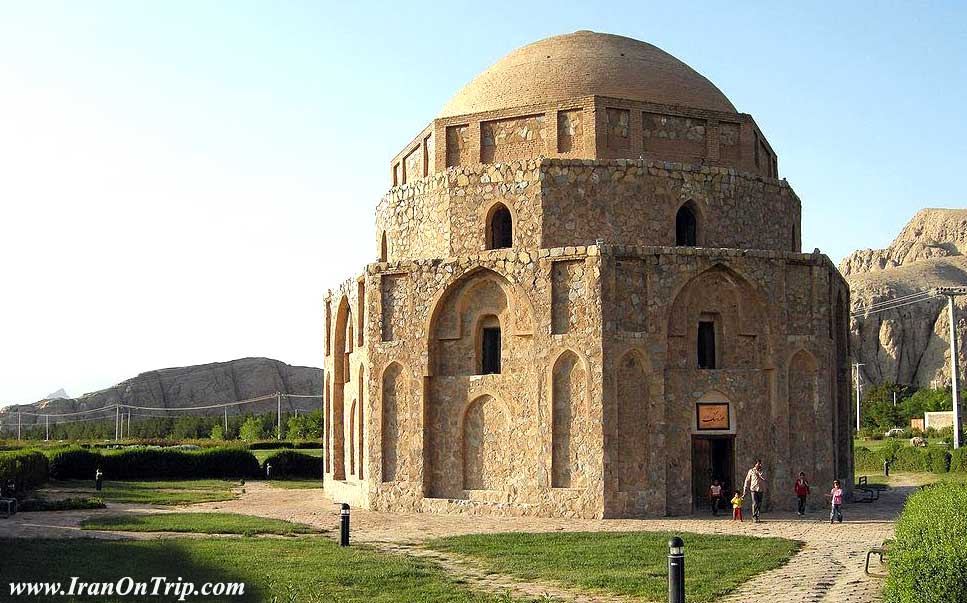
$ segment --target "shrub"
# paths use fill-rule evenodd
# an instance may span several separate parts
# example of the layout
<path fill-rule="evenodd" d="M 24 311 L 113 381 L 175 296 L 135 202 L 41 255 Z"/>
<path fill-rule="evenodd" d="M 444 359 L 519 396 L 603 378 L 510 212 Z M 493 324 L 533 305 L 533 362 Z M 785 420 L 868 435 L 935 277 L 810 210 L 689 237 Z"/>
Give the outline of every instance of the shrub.
<path fill-rule="evenodd" d="M 898 471 L 923 472 L 927 471 L 929 463 L 928 453 L 918 448 L 906 447 L 898 450 L 894 456 L 894 459 L 891 464 L 894 469 Z"/>
<path fill-rule="evenodd" d="M 880 471 L 882 468 L 882 456 L 865 447 L 856 447 L 854 450 L 854 468 L 858 471 Z"/>
<path fill-rule="evenodd" d="M 299 449 L 319 449 L 323 448 L 323 443 L 320 441 L 302 441 L 294 443 L 294 448 Z"/>
<path fill-rule="evenodd" d="M 33 450 L 15 450 L 17 451 L 0 452 L 0 481 L 4 482 L 11 479 L 15 480 L 15 491 L 18 493 L 38 487 L 47 481 L 49 472 L 48 459 L 43 453 Z"/>
<path fill-rule="evenodd" d="M 210 435 L 211 439 L 214 440 L 221 441 L 225 440 L 225 432 L 223 427 L 221 423 L 216 423 L 212 428 Z"/>
<path fill-rule="evenodd" d="M 950 461 L 949 472 L 967 472 L 967 448 L 961 446 L 961 448 L 950 451 Z"/>
<path fill-rule="evenodd" d="M 80 448 L 58 449 L 49 453 L 50 478 L 58 480 L 77 479 L 93 480 L 100 463 L 100 453 Z"/>
<path fill-rule="evenodd" d="M 95 452 L 78 449 L 59 451 L 53 454 L 51 460 L 51 476 L 56 479 L 93 479 L 97 468 L 101 468 L 106 479 L 120 480 L 133 479 L 192 479 L 254 477 L 260 474 L 259 463 L 253 454 L 247 450 L 239 448 L 214 448 L 198 450 L 188 450 L 169 448 L 131 448 L 117 451 Z"/>
<path fill-rule="evenodd" d="M 68 497 L 68 498 L 56 500 L 51 500 L 40 498 L 31 499 L 23 501 L 18 507 L 18 511 L 25 512 L 34 512 L 76 510 L 98 509 L 107 508 L 102 499 L 97 497 Z"/>
<path fill-rule="evenodd" d="M 322 479 L 322 458 L 293 451 L 286 450 L 268 457 L 263 465 L 263 476 L 266 464 L 272 464 L 272 478 L 298 477 Z"/>
<path fill-rule="evenodd" d="M 890 556 L 890 571 L 885 590 L 887 603 L 937 603 L 955 601 L 967 601 L 967 574 L 963 569 L 967 564 L 967 515 L 963 511 L 967 506 L 967 485 L 944 482 L 916 492 L 908 500 L 895 528 L 895 541 Z"/>
<path fill-rule="evenodd" d="M 940 448 L 930 448 L 926 451 L 928 459 L 929 470 L 934 473 L 945 473 L 949 471 L 951 460 L 951 455 L 947 450 Z"/>
<path fill-rule="evenodd" d="M 253 441 L 246 446 L 251 450 L 291 449 L 295 446 L 291 441 L 278 440 L 265 440 L 261 441 Z"/>
<path fill-rule="evenodd" d="M 239 438 L 245 441 L 255 441 L 263 438 L 266 434 L 262 420 L 256 417 L 248 417 L 240 427 Z"/>
<path fill-rule="evenodd" d="M 106 479 L 185 479 L 253 477 L 258 475 L 260 471 L 258 461 L 250 451 L 239 448 L 221 448 L 190 451 L 166 449 L 138 448 L 103 455 L 102 466 Z"/>

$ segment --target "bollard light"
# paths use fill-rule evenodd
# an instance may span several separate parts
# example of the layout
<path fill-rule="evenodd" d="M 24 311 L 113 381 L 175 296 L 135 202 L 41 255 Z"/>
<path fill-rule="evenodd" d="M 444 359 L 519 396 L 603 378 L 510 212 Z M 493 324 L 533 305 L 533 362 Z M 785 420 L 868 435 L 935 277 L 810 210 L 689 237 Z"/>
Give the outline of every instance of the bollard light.
<path fill-rule="evenodd" d="M 265 466 L 265 470 L 266 478 L 267 480 L 271 480 L 272 476 L 272 466 L 271 464 L 267 462 Z"/>
<path fill-rule="evenodd" d="M 95 485 L 96 491 L 102 491 L 103 472 L 98 468 L 95 474 Z"/>
<path fill-rule="evenodd" d="M 884 476 L 888 477 L 889 475 L 889 460 L 885 458 L 883 466 Z"/>
<path fill-rule="evenodd" d="M 340 546 L 346 547 L 349 546 L 350 511 L 350 505 L 342 502 L 340 514 Z"/>
<path fill-rule="evenodd" d="M 685 603 L 684 574 L 684 542 L 680 537 L 676 536 L 668 541 L 669 554 L 668 557 L 668 603 Z"/>

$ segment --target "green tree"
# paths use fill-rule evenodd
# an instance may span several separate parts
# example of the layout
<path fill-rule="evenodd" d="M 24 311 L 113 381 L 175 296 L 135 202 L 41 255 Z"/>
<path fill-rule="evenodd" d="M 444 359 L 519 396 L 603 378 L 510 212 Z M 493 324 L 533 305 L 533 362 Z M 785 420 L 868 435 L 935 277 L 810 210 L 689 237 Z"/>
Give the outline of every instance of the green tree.
<path fill-rule="evenodd" d="M 216 423 L 212 428 L 210 436 L 212 440 L 216 440 L 221 441 L 225 440 L 225 434 L 224 429 L 221 423 Z"/>
<path fill-rule="evenodd" d="M 263 421 L 256 417 L 248 417 L 242 424 L 239 431 L 239 438 L 245 441 L 253 441 L 265 438 L 266 433 L 263 429 Z"/>

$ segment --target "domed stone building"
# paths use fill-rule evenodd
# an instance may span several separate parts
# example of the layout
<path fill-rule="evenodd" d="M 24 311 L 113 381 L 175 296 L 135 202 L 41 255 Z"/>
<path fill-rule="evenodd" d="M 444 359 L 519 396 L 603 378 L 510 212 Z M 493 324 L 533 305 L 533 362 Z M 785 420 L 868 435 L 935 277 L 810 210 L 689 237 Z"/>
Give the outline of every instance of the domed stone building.
<path fill-rule="evenodd" d="M 381 510 L 591 517 L 687 514 L 703 506 L 711 478 L 737 488 L 755 458 L 762 458 L 770 481 L 767 506 L 790 508 L 794 475 L 803 470 L 817 486 L 838 478 L 852 484 L 846 284 L 826 255 L 800 252 L 800 199 L 778 174 L 776 153 L 750 115 L 739 113 L 718 88 L 690 67 L 654 46 L 624 37 L 584 31 L 544 39 L 508 54 L 460 90 L 391 163 L 392 186 L 377 207 L 374 247 L 378 260 L 328 294 L 325 301 L 325 491 L 336 500 Z"/>

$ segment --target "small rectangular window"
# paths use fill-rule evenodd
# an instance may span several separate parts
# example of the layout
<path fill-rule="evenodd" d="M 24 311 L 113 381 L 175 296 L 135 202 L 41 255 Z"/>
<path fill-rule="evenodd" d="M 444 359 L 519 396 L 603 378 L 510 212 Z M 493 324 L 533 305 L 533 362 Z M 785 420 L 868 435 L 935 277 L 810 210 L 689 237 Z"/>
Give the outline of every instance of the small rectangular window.
<path fill-rule="evenodd" d="M 499 374 L 501 371 L 501 335 L 499 327 L 491 327 L 482 329 L 482 341 L 481 374 Z"/>
<path fill-rule="evenodd" d="M 699 321 L 697 348 L 698 352 L 698 369 L 716 369 L 715 341 L 715 326 L 714 322 L 708 321 Z"/>

